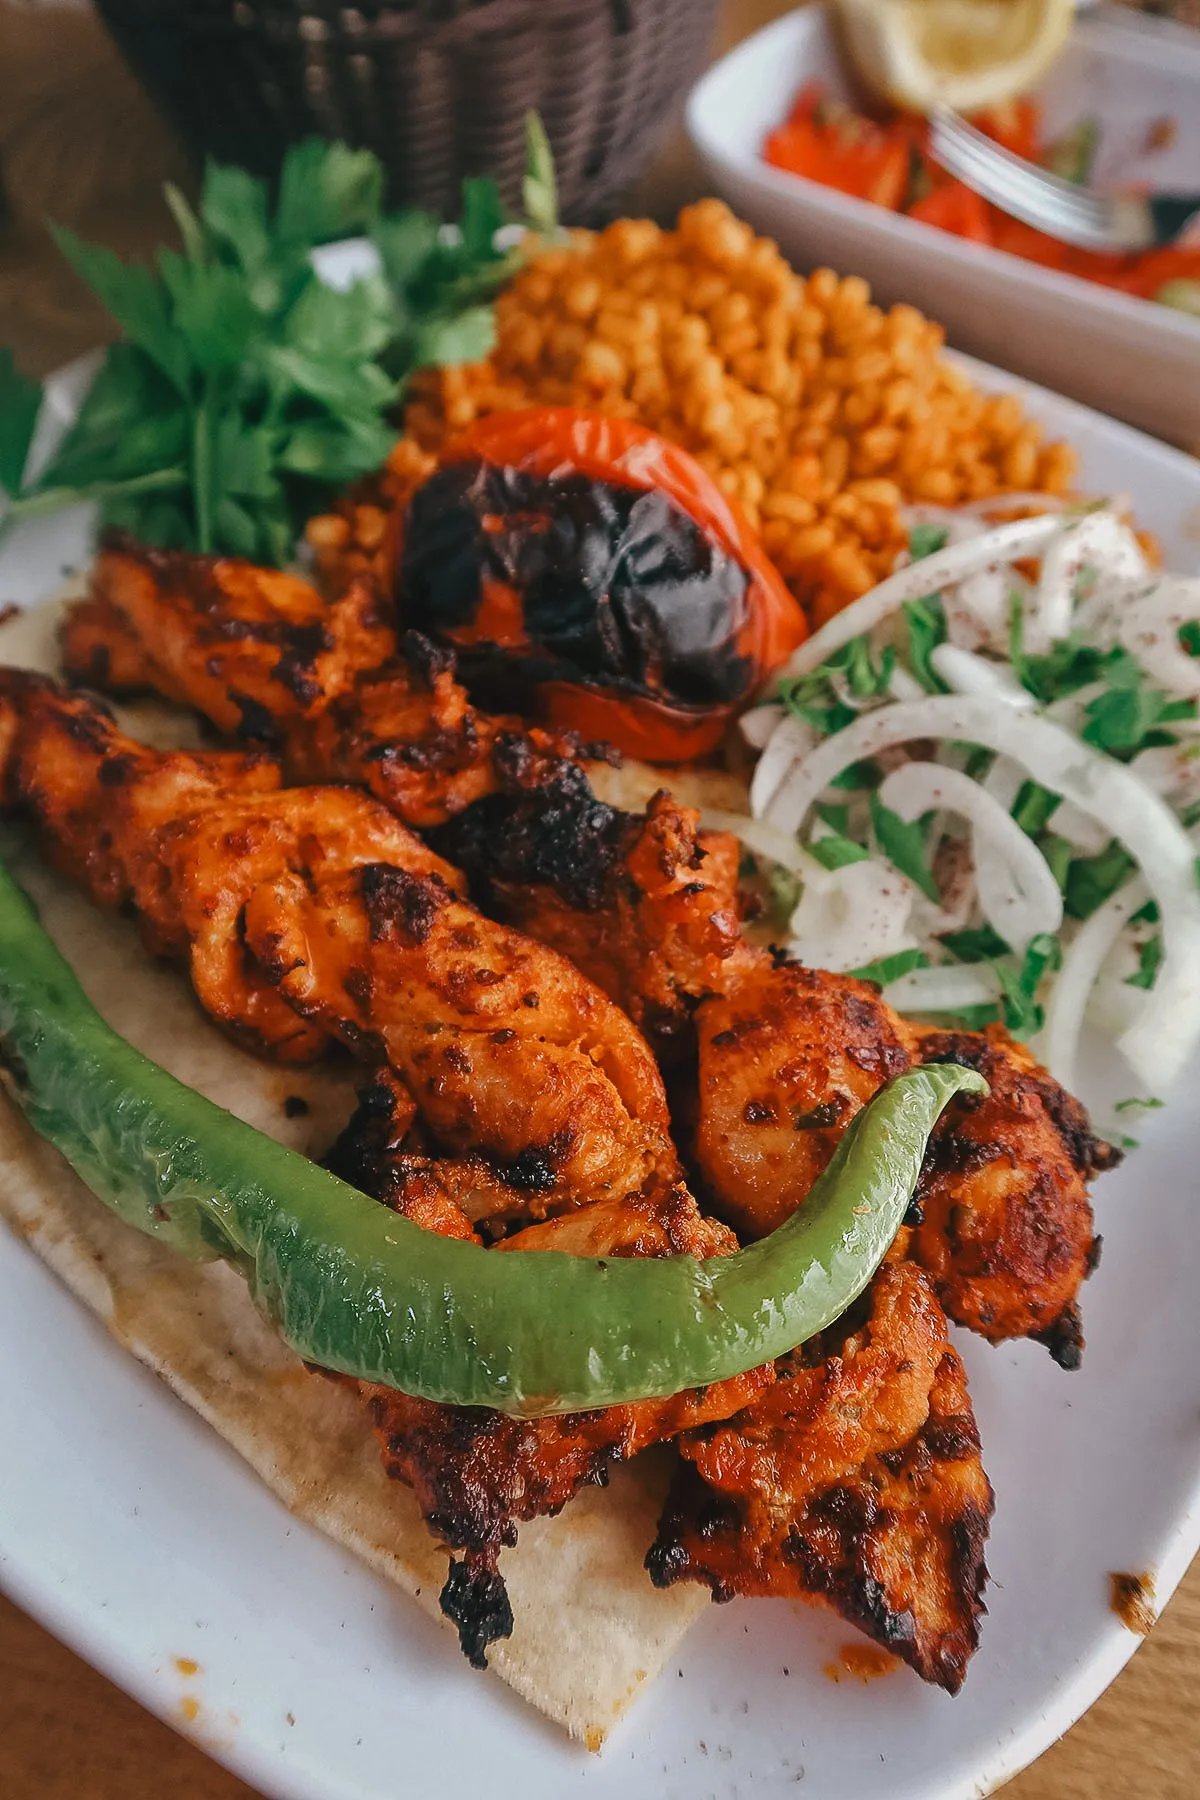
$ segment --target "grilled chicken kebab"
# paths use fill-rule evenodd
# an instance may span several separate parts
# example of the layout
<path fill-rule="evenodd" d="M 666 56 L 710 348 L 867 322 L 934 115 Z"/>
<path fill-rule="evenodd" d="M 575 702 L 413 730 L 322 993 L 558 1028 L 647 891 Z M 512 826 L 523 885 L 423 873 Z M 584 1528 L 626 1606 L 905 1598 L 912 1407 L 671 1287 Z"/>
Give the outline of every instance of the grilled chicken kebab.
<path fill-rule="evenodd" d="M 121 547 L 103 553 L 92 598 L 73 610 L 64 635 L 69 671 L 118 692 L 151 689 L 200 711 L 218 728 L 282 752 L 156 753 L 130 742 L 95 704 L 14 674 L 0 682 L 0 761 L 7 799 L 36 817 L 56 861 L 103 903 L 133 903 L 152 949 L 188 960 L 201 1002 L 225 1025 L 269 1055 L 310 1056 L 335 1039 L 375 1066 L 355 1119 L 332 1154 L 337 1172 L 429 1228 L 511 1249 L 560 1248 L 583 1254 L 720 1254 L 769 1231 L 806 1196 L 852 1114 L 891 1076 L 919 1061 L 966 1060 L 988 1075 L 991 1095 L 955 1105 L 935 1135 L 907 1229 L 864 1299 L 817 1344 L 702 1395 L 529 1423 L 363 1388 L 389 1469 L 414 1487 L 430 1525 L 458 1552 L 442 1599 L 474 1661 L 511 1623 L 496 1557 L 521 1520 L 556 1510 L 615 1461 L 667 1436 L 680 1446 L 678 1473 L 648 1564 L 655 1582 L 700 1579 L 721 1599 L 743 1591 L 822 1599 L 937 1683 L 956 1690 L 978 1637 L 990 1498 L 961 1362 L 947 1340 L 945 1312 L 994 1339 L 1038 1334 L 1068 1366 L 1079 1357 L 1075 1294 L 1095 1254 L 1086 1180 L 1111 1160 L 1078 1106 L 1007 1036 L 926 1032 L 896 1017 L 870 985 L 785 964 L 742 937 L 735 844 L 661 793 L 640 817 L 602 805 L 577 764 L 578 746 L 475 711 L 445 656 L 378 623 L 363 589 L 331 605 L 288 576 Z M 711 1218 L 695 1204 L 674 1148 L 666 1092 L 647 1039 L 669 1076 L 675 1130 Z M 362 781 L 378 799 L 341 788 L 282 788 L 282 778 Z M 431 849 L 397 821 L 433 830 Z M 484 913 L 462 898 L 463 869 Z"/>
<path fill-rule="evenodd" d="M 72 608 L 64 633 L 63 667 L 73 679 L 110 693 L 155 692 L 195 710 L 223 735 L 276 752 L 291 782 L 348 782 L 365 787 L 409 825 L 420 829 L 443 821 L 501 784 L 507 767 L 580 754 L 579 741 L 526 726 L 517 718 L 482 714 L 453 676 L 453 655 L 415 633 L 397 634 L 365 580 L 353 583 L 332 603 L 295 576 L 229 558 L 214 559 L 156 550 L 117 538 L 97 558 L 89 600 Z"/>

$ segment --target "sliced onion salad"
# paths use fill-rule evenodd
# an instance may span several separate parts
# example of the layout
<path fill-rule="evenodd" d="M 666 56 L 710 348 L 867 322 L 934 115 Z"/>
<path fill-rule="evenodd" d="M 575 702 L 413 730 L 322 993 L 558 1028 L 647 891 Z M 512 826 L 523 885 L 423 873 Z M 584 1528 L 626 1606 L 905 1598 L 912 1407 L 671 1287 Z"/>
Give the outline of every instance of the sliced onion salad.
<path fill-rule="evenodd" d="M 1200 1039 L 1200 578 L 1155 572 L 1119 503 L 1076 509 L 1032 495 L 915 512 L 912 560 L 829 621 L 799 648 L 743 723 L 743 737 L 755 753 L 748 817 L 721 815 L 764 872 L 784 871 L 791 886 L 775 888 L 791 953 L 812 965 L 873 977 L 902 1012 L 975 1027 L 996 1019 L 1033 1044 L 1060 1081 L 1073 1084 L 1083 1029 L 1108 1029 L 1139 1087 L 1161 1095 Z M 1038 515 L 993 523 L 994 514 L 1036 504 Z"/>

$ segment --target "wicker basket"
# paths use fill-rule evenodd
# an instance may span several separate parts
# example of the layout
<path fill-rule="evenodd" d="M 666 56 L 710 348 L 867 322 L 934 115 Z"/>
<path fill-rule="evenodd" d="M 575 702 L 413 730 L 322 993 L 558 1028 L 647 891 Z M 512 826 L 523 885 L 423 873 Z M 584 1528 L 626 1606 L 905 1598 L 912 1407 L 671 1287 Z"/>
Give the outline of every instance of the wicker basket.
<path fill-rule="evenodd" d="M 286 144 L 316 133 L 373 148 L 387 168 L 391 202 L 452 211 L 463 176 L 490 173 L 498 179 L 510 205 L 518 200 L 524 156 L 524 114 L 531 106 L 541 112 L 555 153 L 563 216 L 570 222 L 591 223 L 612 211 L 623 188 L 636 177 L 705 56 L 720 0 L 407 0 L 361 0 L 353 7 L 326 0 L 97 0 L 98 9 L 133 69 L 194 152 L 273 174 Z"/>

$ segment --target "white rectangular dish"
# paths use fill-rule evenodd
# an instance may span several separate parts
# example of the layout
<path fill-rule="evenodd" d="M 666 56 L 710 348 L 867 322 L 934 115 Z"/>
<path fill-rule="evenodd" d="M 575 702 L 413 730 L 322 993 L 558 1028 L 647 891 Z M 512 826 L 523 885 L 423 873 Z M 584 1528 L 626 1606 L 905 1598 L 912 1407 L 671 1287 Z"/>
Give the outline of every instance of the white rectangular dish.
<path fill-rule="evenodd" d="M 0 1229 L 0 1586 L 151 1709 L 277 1800 L 394 1800 L 398 1793 L 466 1800 L 486 1787 L 501 1800 L 699 1800 L 778 1800 L 802 1792 L 827 1800 L 977 1800 L 1041 1752 L 1093 1701 L 1138 1644 L 1109 1608 L 1109 1571 L 1149 1572 L 1163 1604 L 1200 1543 L 1200 1383 L 1195 1295 L 1200 1278 L 1194 1199 L 1198 1126 L 1184 1096 L 1147 1124 L 1143 1150 L 1095 1192 L 1106 1257 L 1083 1297 L 1088 1348 L 1081 1371 L 1067 1376 L 1032 1342 L 995 1349 L 960 1334 L 999 1507 L 988 1556 L 994 1579 L 983 1641 L 962 1695 L 952 1700 L 902 1671 L 867 1686 L 823 1674 L 850 1633 L 833 1617 L 772 1601 L 711 1608 L 669 1669 L 598 1756 L 590 1756 L 461 1659 L 451 1636 L 333 1543 L 293 1520 L 224 1443 L 113 1341 L 19 1240 Z M 1079 445 L 1085 488 L 1126 491 L 1175 568 L 1200 567 L 1200 465 L 1113 422 L 973 364 L 977 381 L 1018 391 L 1032 414 Z M 26 526 L 0 553 L 0 600 L 39 601 L 85 553 L 84 517 Z"/>
<path fill-rule="evenodd" d="M 784 16 L 737 47 L 696 85 L 688 105 L 688 130 L 713 188 L 760 231 L 775 237 L 794 264 L 805 271 L 823 264 L 867 278 L 881 303 L 906 300 L 946 324 L 951 344 L 1178 443 L 1200 446 L 1200 319 L 1025 262 L 768 166 L 759 155 L 764 137 L 785 115 L 800 85 L 817 77 L 845 96 L 849 92 L 829 15 L 822 6 L 810 6 Z M 1079 20 L 1067 51 L 1038 95 L 1050 136 L 1091 114 L 1102 128 L 1098 183 L 1142 181 L 1164 190 L 1200 192 L 1200 34 L 1137 15 L 1135 23 L 1115 8 Z M 1172 117 L 1177 131 L 1171 147 L 1147 156 L 1139 151 L 1150 121 Z"/>

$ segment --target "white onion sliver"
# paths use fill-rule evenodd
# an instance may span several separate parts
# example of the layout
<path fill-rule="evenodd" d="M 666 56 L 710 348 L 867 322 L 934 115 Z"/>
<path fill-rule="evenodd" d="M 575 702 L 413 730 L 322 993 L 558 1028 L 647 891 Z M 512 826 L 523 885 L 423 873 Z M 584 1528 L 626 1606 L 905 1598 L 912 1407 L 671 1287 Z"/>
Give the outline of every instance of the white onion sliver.
<path fill-rule="evenodd" d="M 763 750 L 779 724 L 785 716 L 786 710 L 782 705 L 770 703 L 754 707 L 742 715 L 738 722 L 743 740 L 754 749 Z"/>
<path fill-rule="evenodd" d="M 702 829 L 733 834 L 754 853 L 796 874 L 806 873 L 815 865 L 793 837 L 745 814 L 704 807 L 701 814 Z"/>
<path fill-rule="evenodd" d="M 911 971 L 885 987 L 884 994 L 890 1005 L 904 1012 L 956 1012 L 995 1001 L 999 994 L 999 979 L 988 965 L 942 965 Z"/>
<path fill-rule="evenodd" d="M 911 761 L 889 773 L 878 791 L 881 802 L 910 823 L 932 809 L 947 808 L 971 823 L 975 850 L 978 901 L 987 923 L 1016 951 L 1022 954 L 1033 937 L 1061 929 L 1064 897 L 1042 854 L 1005 807 L 962 771 L 932 763 Z M 988 885 L 980 872 L 980 850 L 986 843 L 1003 878 Z"/>
<path fill-rule="evenodd" d="M 927 690 L 922 685 L 917 678 L 901 665 L 897 663 L 893 668 L 888 683 L 888 689 L 894 700 L 913 700 L 921 698 Z"/>
<path fill-rule="evenodd" d="M 1020 895 L 1009 869 L 1007 858 L 993 835 L 986 834 L 975 838 L 973 845 L 977 895 L 982 889 L 988 892 L 990 905 L 994 908 L 1019 903 Z M 999 756 L 981 783 L 983 791 L 1009 815 L 1025 778 L 1025 771 L 1011 759 Z"/>
<path fill-rule="evenodd" d="M 1043 513 L 1062 513 L 1068 504 L 1062 497 L 1047 493 L 1028 491 L 1020 491 L 995 495 L 962 503 L 956 511 L 969 516 L 986 518 L 989 514 L 1003 511 L 1036 509 Z"/>
<path fill-rule="evenodd" d="M 1103 566 L 1107 579 L 1123 580 L 1144 574 L 1148 565 L 1133 533 L 1110 511 L 1096 511 L 1070 523 L 1045 549 L 1039 579 L 1033 600 L 1024 615 L 1024 643 L 1028 651 L 1041 653 L 1070 632 L 1075 604 L 1075 589 L 1081 571 L 1089 562 Z"/>
<path fill-rule="evenodd" d="M 907 880 L 883 864 L 863 859 L 830 872 L 816 867 L 806 876 L 801 898 L 789 924 L 794 937 L 789 949 L 805 963 L 837 973 L 862 967 L 899 951 L 917 947 L 908 927 L 913 890 Z"/>
<path fill-rule="evenodd" d="M 1119 1037 L 1135 1023 L 1148 1002 L 1147 991 L 1130 985 L 1128 981 L 1102 972 L 1091 991 L 1086 1007 L 1085 1024 L 1111 1040 Z"/>
<path fill-rule="evenodd" d="M 1200 1032 L 1200 894 L 1195 877 L 1193 845 L 1167 805 L 1126 767 L 1092 749 L 1044 718 L 1020 714 L 970 696 L 931 696 L 923 701 L 897 704 L 863 716 L 795 763 L 764 810 L 768 822 L 783 830 L 798 831 L 819 795 L 842 770 L 891 746 L 922 738 L 952 738 L 978 743 L 1021 763 L 1037 780 L 1102 821 L 1138 862 L 1162 914 L 1165 955 L 1151 1003 L 1118 1046 L 1153 1092 L 1161 1092 L 1178 1071 Z"/>
<path fill-rule="evenodd" d="M 1023 596 L 1027 586 L 1008 565 L 998 568 L 993 566 L 974 572 L 944 593 L 943 601 L 949 642 L 967 649 L 977 648 L 981 644 L 1001 651 L 1007 646 L 1010 630 L 1009 595 L 1017 587 Z"/>
<path fill-rule="evenodd" d="M 1033 711 L 1037 704 L 1035 697 L 1018 682 L 1007 665 L 1001 665 L 950 643 L 944 643 L 935 647 L 930 655 L 930 662 L 934 670 L 950 689 L 958 693 L 974 694 L 999 700 L 1019 711 Z"/>
<path fill-rule="evenodd" d="M 807 754 L 818 743 L 818 734 L 815 728 L 793 714 L 787 712 L 778 722 L 756 763 L 751 783 L 750 798 L 751 811 L 757 817 L 761 817 L 772 794 L 796 759 Z"/>
<path fill-rule="evenodd" d="M 966 542 L 951 545 L 901 569 L 842 610 L 803 643 L 777 674 L 778 679 L 792 679 L 811 672 L 853 639 L 865 635 L 908 600 L 918 599 L 997 561 L 1020 558 L 1035 554 L 1062 530 L 1062 520 L 1052 515 L 1018 521 L 994 528 Z"/>
<path fill-rule="evenodd" d="M 1146 902 L 1151 890 L 1140 874 L 1128 881 L 1081 925 L 1067 951 L 1049 996 L 1044 1025 L 1035 1048 L 1057 1080 L 1070 1091 L 1074 1088 L 1078 1046 L 1089 999 L 1101 970 L 1116 941 L 1132 917 Z M 1136 1030 L 1143 1022 L 1144 1014 L 1128 1030 Z M 1160 973 L 1160 982 L 1169 976 L 1165 967 Z"/>
<path fill-rule="evenodd" d="M 1135 656 L 1152 679 L 1174 696 L 1190 698 L 1200 697 L 1200 659 L 1187 654 L 1176 637 L 1181 625 L 1200 619 L 1200 580 L 1167 576 L 1136 598 L 1131 598 L 1122 609 L 1118 625 L 1118 637 L 1123 646 Z"/>
<path fill-rule="evenodd" d="M 1050 827 L 1055 834 L 1063 838 L 1082 854 L 1089 856 L 1096 855 L 1105 849 L 1113 836 L 1104 822 L 1065 799 L 1055 810 L 1050 821 Z"/>

